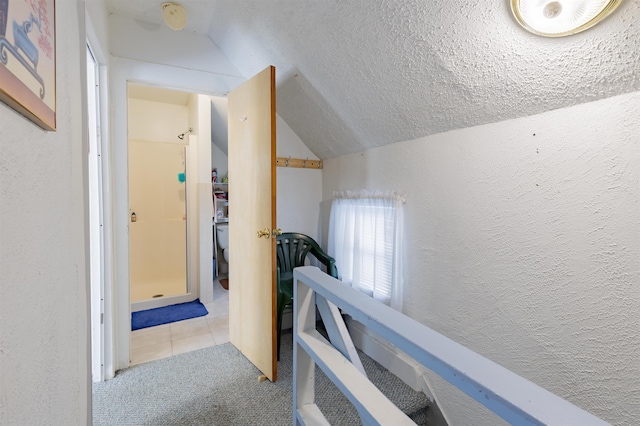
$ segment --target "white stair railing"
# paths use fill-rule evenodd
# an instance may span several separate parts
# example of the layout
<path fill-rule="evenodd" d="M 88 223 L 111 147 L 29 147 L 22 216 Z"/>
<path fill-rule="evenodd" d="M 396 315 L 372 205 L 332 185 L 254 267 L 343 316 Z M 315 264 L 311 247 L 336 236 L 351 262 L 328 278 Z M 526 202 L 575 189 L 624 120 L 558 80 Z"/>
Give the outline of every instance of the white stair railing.
<path fill-rule="evenodd" d="M 294 360 L 293 425 L 328 425 L 329 423 L 315 403 L 314 386 L 316 364 L 351 402 L 359 414 L 364 425 L 414 425 L 415 423 L 381 393 L 367 378 L 338 308 L 376 333 L 511 424 L 522 425 L 608 425 L 608 423 L 416 321 L 353 289 L 311 265 L 294 269 Z M 316 304 L 321 315 L 329 336 L 329 342 L 316 329 Z"/>

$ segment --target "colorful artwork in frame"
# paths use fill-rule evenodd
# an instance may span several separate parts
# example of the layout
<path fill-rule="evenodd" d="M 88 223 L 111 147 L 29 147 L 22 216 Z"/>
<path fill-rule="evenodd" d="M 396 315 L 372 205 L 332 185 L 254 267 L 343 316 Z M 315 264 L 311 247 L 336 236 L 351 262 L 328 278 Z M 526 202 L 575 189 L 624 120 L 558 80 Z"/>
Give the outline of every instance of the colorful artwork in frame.
<path fill-rule="evenodd" d="M 46 130 L 56 130 L 56 86 L 55 11 L 55 0 L 0 0 L 0 99 L 7 104 Z"/>

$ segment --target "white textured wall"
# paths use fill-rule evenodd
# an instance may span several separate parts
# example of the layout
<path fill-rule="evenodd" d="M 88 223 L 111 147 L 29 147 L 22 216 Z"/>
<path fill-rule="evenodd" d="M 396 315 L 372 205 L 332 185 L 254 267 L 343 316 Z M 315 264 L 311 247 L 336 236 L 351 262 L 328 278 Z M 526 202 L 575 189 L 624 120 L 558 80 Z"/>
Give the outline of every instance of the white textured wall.
<path fill-rule="evenodd" d="M 94 44 L 92 48 L 99 51 L 94 53 L 102 56 L 106 63 L 106 53 L 109 49 L 108 40 L 108 15 L 104 1 L 105 0 L 85 0 L 86 18 L 87 19 L 86 26 L 87 34 L 89 38 L 90 42 Z"/>
<path fill-rule="evenodd" d="M 82 92 L 86 79 L 82 71 L 84 67 L 84 11 L 80 2 L 59 0 L 56 4 L 57 88 L 57 132 L 46 132 L 21 116 L 4 104 L 0 104 L 0 143 L 2 150 L 0 157 L 0 425 L 78 425 L 91 423 L 90 394 L 88 288 L 85 224 L 85 193 L 87 144 L 84 124 Z"/>
<path fill-rule="evenodd" d="M 211 97 L 211 140 L 216 149 L 223 153 L 225 157 L 228 155 L 228 109 L 227 105 L 228 101 L 226 97 Z"/>
<path fill-rule="evenodd" d="M 319 242 L 318 235 L 320 216 L 320 203 L 322 195 L 322 170 L 312 169 L 277 167 L 276 171 L 277 189 L 277 225 L 284 232 L 299 232 L 310 236 Z M 276 124 L 277 136 L 276 156 L 283 157 L 318 159 L 315 155 L 307 148 L 301 140 L 278 115 Z"/>
<path fill-rule="evenodd" d="M 228 177 L 228 157 L 218 146 L 211 142 L 211 169 L 216 168 L 217 170 L 218 182 L 221 182 L 222 177 Z"/>
<path fill-rule="evenodd" d="M 455 131 L 326 160 L 323 175 L 323 200 L 330 200 L 333 189 L 397 189 L 406 190 L 406 269 L 405 310 L 406 314 L 615 425 L 635 425 L 640 417 L 640 321 L 640 169 L 640 91 L 591 103 L 529 117 Z M 496 424 L 492 418 L 478 415 L 475 404 L 438 384 L 439 397 L 453 424 Z"/>

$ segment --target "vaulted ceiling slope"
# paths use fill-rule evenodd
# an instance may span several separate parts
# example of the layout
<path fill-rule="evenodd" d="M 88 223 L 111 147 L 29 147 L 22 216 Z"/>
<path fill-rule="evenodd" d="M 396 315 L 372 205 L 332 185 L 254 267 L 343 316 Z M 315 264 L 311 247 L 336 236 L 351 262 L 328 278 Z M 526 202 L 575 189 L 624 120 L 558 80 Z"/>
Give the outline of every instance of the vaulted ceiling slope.
<path fill-rule="evenodd" d="M 271 63 L 277 67 L 278 113 L 317 156 L 323 159 L 460 128 L 517 118 L 629 92 L 640 90 L 640 1 L 627 0 L 600 25 L 578 35 L 554 39 L 535 36 L 520 28 L 511 15 L 509 1 L 417 0 L 374 1 L 368 0 L 270 0 L 254 1 L 232 0 L 183 0 L 189 19 L 197 19 L 187 30 L 205 32 L 243 75 L 248 78 Z M 136 14 L 136 5 L 147 3 L 159 9 L 159 4 L 146 1 L 108 0 L 111 8 L 117 8 L 119 14 Z M 138 19 L 153 19 L 148 11 Z"/>

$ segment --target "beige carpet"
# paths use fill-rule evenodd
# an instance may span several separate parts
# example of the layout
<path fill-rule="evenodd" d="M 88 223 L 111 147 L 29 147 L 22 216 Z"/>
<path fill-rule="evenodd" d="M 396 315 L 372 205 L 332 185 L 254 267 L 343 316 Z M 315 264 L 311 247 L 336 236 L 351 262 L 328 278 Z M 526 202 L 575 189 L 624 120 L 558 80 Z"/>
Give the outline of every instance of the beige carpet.
<path fill-rule="evenodd" d="M 282 337 L 281 360 L 278 365 L 280 378 L 275 383 L 258 381 L 260 372 L 230 343 L 136 366 L 120 371 L 115 379 L 94 385 L 93 390 L 94 425 L 279 425 L 292 425 L 292 336 L 289 332 Z M 361 354 L 363 364 L 372 382 L 418 424 L 427 424 L 427 398 L 421 393 L 417 393 L 365 355 Z M 317 368 L 316 385 L 317 403 L 332 425 L 359 425 L 360 421 L 354 407 Z"/>

